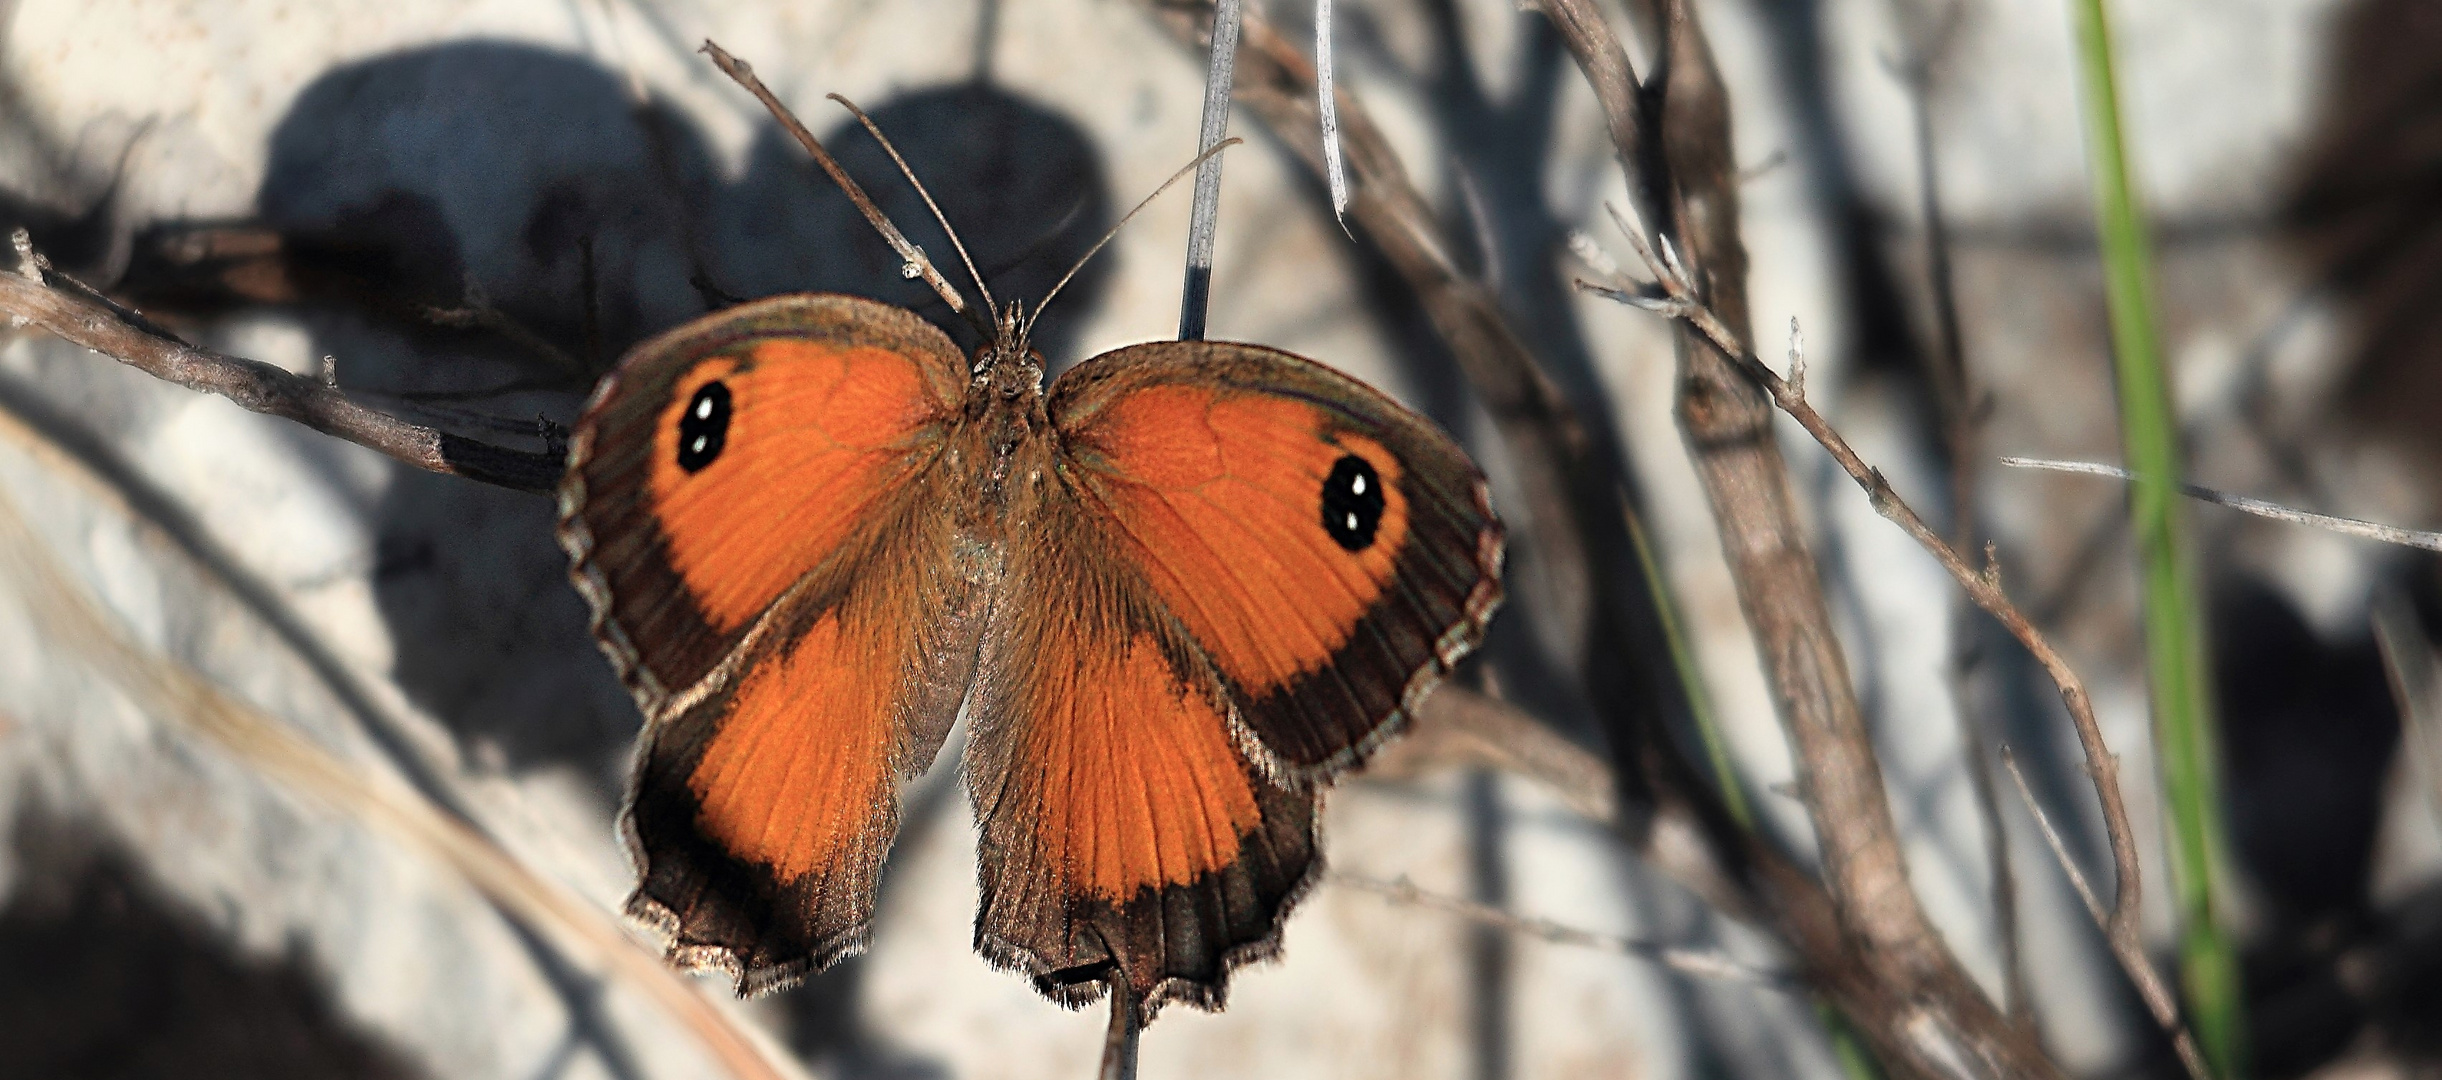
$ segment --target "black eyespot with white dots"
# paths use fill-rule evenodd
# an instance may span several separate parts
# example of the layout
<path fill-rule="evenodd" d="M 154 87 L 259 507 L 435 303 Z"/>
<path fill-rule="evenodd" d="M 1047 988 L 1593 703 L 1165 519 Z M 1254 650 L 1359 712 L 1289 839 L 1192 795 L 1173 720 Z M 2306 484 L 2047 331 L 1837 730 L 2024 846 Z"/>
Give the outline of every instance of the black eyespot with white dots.
<path fill-rule="evenodd" d="M 700 472 L 718 458 L 724 448 L 731 417 L 731 395 L 725 384 L 717 380 L 706 383 L 695 392 L 678 423 L 677 465 L 690 474 Z"/>
<path fill-rule="evenodd" d="M 1321 494 L 1321 522 L 1328 535 L 1345 550 L 1352 552 L 1362 551 L 1372 544 L 1386 504 L 1379 475 L 1370 463 L 1357 455 L 1345 455 L 1336 462 L 1324 482 Z"/>

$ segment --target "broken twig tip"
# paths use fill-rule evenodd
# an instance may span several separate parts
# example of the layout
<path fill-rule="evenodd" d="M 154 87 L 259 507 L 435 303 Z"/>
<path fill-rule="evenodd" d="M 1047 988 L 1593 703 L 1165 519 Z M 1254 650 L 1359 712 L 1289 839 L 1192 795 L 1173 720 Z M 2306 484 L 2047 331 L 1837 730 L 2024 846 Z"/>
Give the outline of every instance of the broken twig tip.
<path fill-rule="evenodd" d="M 1794 393 L 1801 398 L 1805 397 L 1806 358 L 1800 320 L 1793 315 L 1790 319 L 1790 333 L 1788 353 L 1790 372 L 1788 380 Z"/>
<path fill-rule="evenodd" d="M 41 280 L 40 264 L 33 247 L 29 231 L 21 226 L 12 231 L 11 244 L 16 257 L 15 271 L 21 276 L 37 281 Z"/>

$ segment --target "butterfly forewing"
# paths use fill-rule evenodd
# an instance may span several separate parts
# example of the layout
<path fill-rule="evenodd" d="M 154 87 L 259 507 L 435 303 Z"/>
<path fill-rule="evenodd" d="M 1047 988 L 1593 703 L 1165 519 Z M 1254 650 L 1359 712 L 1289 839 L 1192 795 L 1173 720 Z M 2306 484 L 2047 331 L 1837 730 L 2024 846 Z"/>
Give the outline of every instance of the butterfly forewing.
<path fill-rule="evenodd" d="M 681 962 L 728 970 L 748 992 L 785 984 L 861 946 L 871 914 L 876 874 L 896 825 L 898 780 L 921 770 L 938 749 L 970 677 L 995 568 L 985 515 L 942 511 L 977 503 L 958 439 L 964 364 L 941 333 L 902 310 L 846 297 L 785 297 L 714 316 L 637 348 L 598 393 L 574 437 L 560 530 L 606 646 L 649 720 L 624 823 L 642 874 L 630 911 L 660 926 Z"/>
<path fill-rule="evenodd" d="M 1327 775 L 1358 762 L 1479 639 L 1500 595 L 1502 535 L 1481 474 L 1449 437 L 1383 395 L 1324 366 L 1272 349 L 1222 343 L 1157 343 L 1115 351 L 1082 364 L 1055 386 L 1048 411 L 1062 438 L 1062 464 L 1082 497 L 1111 522 L 1112 556 L 1139 572 L 1220 674 L 1265 763 L 1300 777 Z"/>
<path fill-rule="evenodd" d="M 774 600 L 866 526 L 866 509 L 936 454 L 963 401 L 964 363 L 954 345 L 936 328 L 900 308 L 845 296 L 790 296 L 749 304 L 696 321 L 638 346 L 601 385 L 572 437 L 570 468 L 561 490 L 561 539 L 574 561 L 574 577 L 596 612 L 598 634 L 649 715 L 712 672 Z"/>

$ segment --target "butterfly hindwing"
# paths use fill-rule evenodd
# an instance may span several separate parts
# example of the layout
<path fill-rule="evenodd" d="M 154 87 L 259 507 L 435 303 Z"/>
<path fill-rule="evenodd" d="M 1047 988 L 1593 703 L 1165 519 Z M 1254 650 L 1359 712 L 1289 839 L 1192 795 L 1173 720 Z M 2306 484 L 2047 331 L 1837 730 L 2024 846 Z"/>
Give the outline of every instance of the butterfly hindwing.
<path fill-rule="evenodd" d="M 898 781 L 923 769 L 938 749 L 971 675 L 994 569 L 990 546 L 971 543 L 978 516 L 941 510 L 976 503 L 970 480 L 953 465 L 961 362 L 946 338 L 898 308 L 840 297 L 786 297 L 707 319 L 638 348 L 606 383 L 575 433 L 561 529 L 605 647 L 626 676 L 648 718 L 623 826 L 642 875 L 629 911 L 661 928 L 680 962 L 729 971 L 746 993 L 782 986 L 862 946 L 879 867 L 896 827 Z"/>
<path fill-rule="evenodd" d="M 1114 525 L 1109 555 L 1139 572 L 1221 675 L 1237 711 L 1271 765 L 1300 778 L 1329 775 L 1360 760 L 1477 641 L 1499 599 L 1503 536 L 1480 472 L 1446 435 L 1370 387 L 1321 365 L 1277 350 L 1225 343 L 1164 342 L 1117 350 L 1083 363 L 1053 386 L 1048 408 L 1076 487 Z"/>
<path fill-rule="evenodd" d="M 729 971 L 747 994 L 783 986 L 863 947 L 881 866 L 897 825 L 899 782 L 923 771 L 941 744 L 971 676 L 991 570 L 961 565 L 958 539 L 942 515 L 925 513 L 940 494 L 919 481 L 881 512 L 868 544 L 780 601 L 709 690 L 648 732 L 624 824 L 642 872 L 629 912 L 661 928 L 681 962 Z"/>
<path fill-rule="evenodd" d="M 1165 999 L 1218 1007 L 1232 967 L 1275 951 L 1281 914 L 1305 887 L 1315 866 L 1314 795 L 1270 778 L 1241 753 L 1224 687 L 1135 569 L 1106 557 L 1107 526 L 1047 469 L 1033 491 L 1014 495 L 1006 589 L 993 612 L 970 709 L 969 782 L 982 832 L 977 947 L 996 963 L 1028 971 L 1044 994 L 1074 1006 L 1099 995 L 1114 966 L 1145 1017 Z"/>

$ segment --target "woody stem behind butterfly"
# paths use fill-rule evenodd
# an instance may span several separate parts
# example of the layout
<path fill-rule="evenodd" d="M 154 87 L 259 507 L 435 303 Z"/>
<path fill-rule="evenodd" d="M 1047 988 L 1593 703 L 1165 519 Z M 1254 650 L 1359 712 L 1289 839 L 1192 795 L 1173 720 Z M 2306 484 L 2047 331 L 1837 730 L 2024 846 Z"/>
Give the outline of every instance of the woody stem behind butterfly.
<path fill-rule="evenodd" d="M 365 406 L 330 384 L 269 364 L 192 345 L 50 267 L 21 228 L 14 236 L 19 267 L 0 271 L 0 309 L 14 322 L 35 325 L 59 337 L 111 357 L 165 381 L 223 397 L 251 411 L 281 417 L 378 452 L 416 468 L 537 494 L 553 489 L 562 465 L 556 449 L 539 452 L 496 445 L 415 423 Z"/>
<path fill-rule="evenodd" d="M 1666 741 L 1648 738 L 1635 685 L 1595 687 L 1597 705 L 1616 717 L 1624 748 L 1617 770 L 1625 799 L 1651 799 L 1628 833 L 1647 853 L 1727 910 L 1766 917 L 1807 960 L 1819 983 L 1870 1035 L 1891 1065 L 1918 1065 L 1924 1059 L 1909 1047 L 1919 1020 L 1939 1019 L 1945 1034 L 1966 1034 L 1978 1045 L 2010 1044 L 2002 1058 L 2048 1075 L 2052 1066 L 2015 1037 L 1951 964 L 1935 965 L 1944 977 L 1930 996 L 1920 997 L 1879 976 L 1847 936 L 1833 931 L 1835 907 L 1823 886 L 1751 834 L 1717 828 L 1716 801 Z M 1438 256 L 1450 248 L 1392 150 L 1354 98 L 1342 98 L 1344 130 L 1356 176 L 1350 219 L 1390 258 L 1413 287 L 1511 444 L 1541 467 L 1523 469 L 1532 506 L 1576 527 L 1590 555 L 1625 550 L 1603 542 L 1605 522 L 1619 520 L 1622 490 L 1610 454 L 1556 395 L 1497 307 Z M 1614 79 L 1595 82 L 1633 183 L 1667 194 L 1671 171 L 1654 108 L 1667 81 L 1673 107 L 1726 100 L 1681 4 L 1655 19 L 1672 27 L 1671 50 L 1688 56 L 1642 87 L 1600 14 L 1584 3 L 1546 0 L 1542 6 L 1590 76 L 1606 57 Z M 1239 96 L 1319 173 L 1324 165 L 1312 147 L 1314 78 L 1311 65 L 1251 16 L 1247 28 L 1251 56 L 1241 57 Z M 1199 45 L 1212 7 L 1189 0 L 1144 0 L 1187 46 Z M 1631 618 L 1594 631 L 1597 651 L 1633 665 L 1638 627 Z M 1785 535 L 1802 535 L 1785 514 L 1767 506 L 1721 510 Z M 1648 845 L 1656 829 L 1692 826 L 1706 844 Z M 1816 605 L 1775 625 L 1810 628 L 1824 641 L 1830 633 Z M 1698 150 L 1729 143 L 1700 126 L 1680 131 Z M 1870 753 L 1850 757 L 1856 767 L 1841 775 L 1877 777 Z M 1588 560 L 1596 582 L 1613 584 L 1602 568 L 1618 563 L 1599 557 Z M 1635 588 L 1614 591 L 1617 604 L 1633 616 Z M 1536 497 L 1535 478 L 1567 477 Z M 1727 264 L 1707 268 L 1726 277 L 1744 273 Z M 1716 179 L 1698 169 L 1690 182 Z M 1789 675 L 1804 684 L 1813 677 L 1802 671 Z M 1773 575 L 1773 588 L 1795 577 Z"/>
<path fill-rule="evenodd" d="M 831 93 L 826 96 L 849 111 L 882 147 L 927 207 L 957 252 L 970 276 L 977 286 L 985 307 L 988 321 L 995 325 L 999 323 L 999 308 L 988 286 L 958 234 L 922 182 L 892 142 L 860 107 L 841 94 Z"/>
<path fill-rule="evenodd" d="M 750 65 L 738 59 L 708 39 L 701 48 L 722 71 L 759 99 L 769 112 L 801 144 L 904 261 L 903 271 L 923 278 L 943 301 L 988 339 L 995 329 L 977 315 L 928 257 L 898 229 L 800 121 L 754 73 Z"/>
<path fill-rule="evenodd" d="M 2075 729 L 2099 800 L 2115 864 L 2117 897 L 2103 928 L 2113 952 L 2197 1080 L 2206 1080 L 2208 1070 L 2177 1013 L 2176 1003 L 2145 954 L 2139 933 L 2141 876 L 2134 836 L 2118 781 L 2118 762 L 2105 743 L 2084 682 L 2002 590 L 1997 565 L 1988 549 L 1986 566 L 1979 570 L 1940 536 L 1807 400 L 1804 384 L 1804 352 L 1795 319 L 1791 321 L 1790 375 L 1784 379 L 1755 356 L 1696 293 L 1687 270 L 1665 236 L 1658 257 L 1637 229 L 1614 211 L 1615 218 L 1657 284 L 1649 291 L 1624 280 L 1609 286 L 1581 282 L 1580 288 L 1669 317 L 1699 336 L 1767 394 L 1773 405 L 1799 423 L 1868 496 L 1875 511 L 1901 528 L 1940 563 L 1975 605 L 1998 620 L 2052 678 Z"/>

